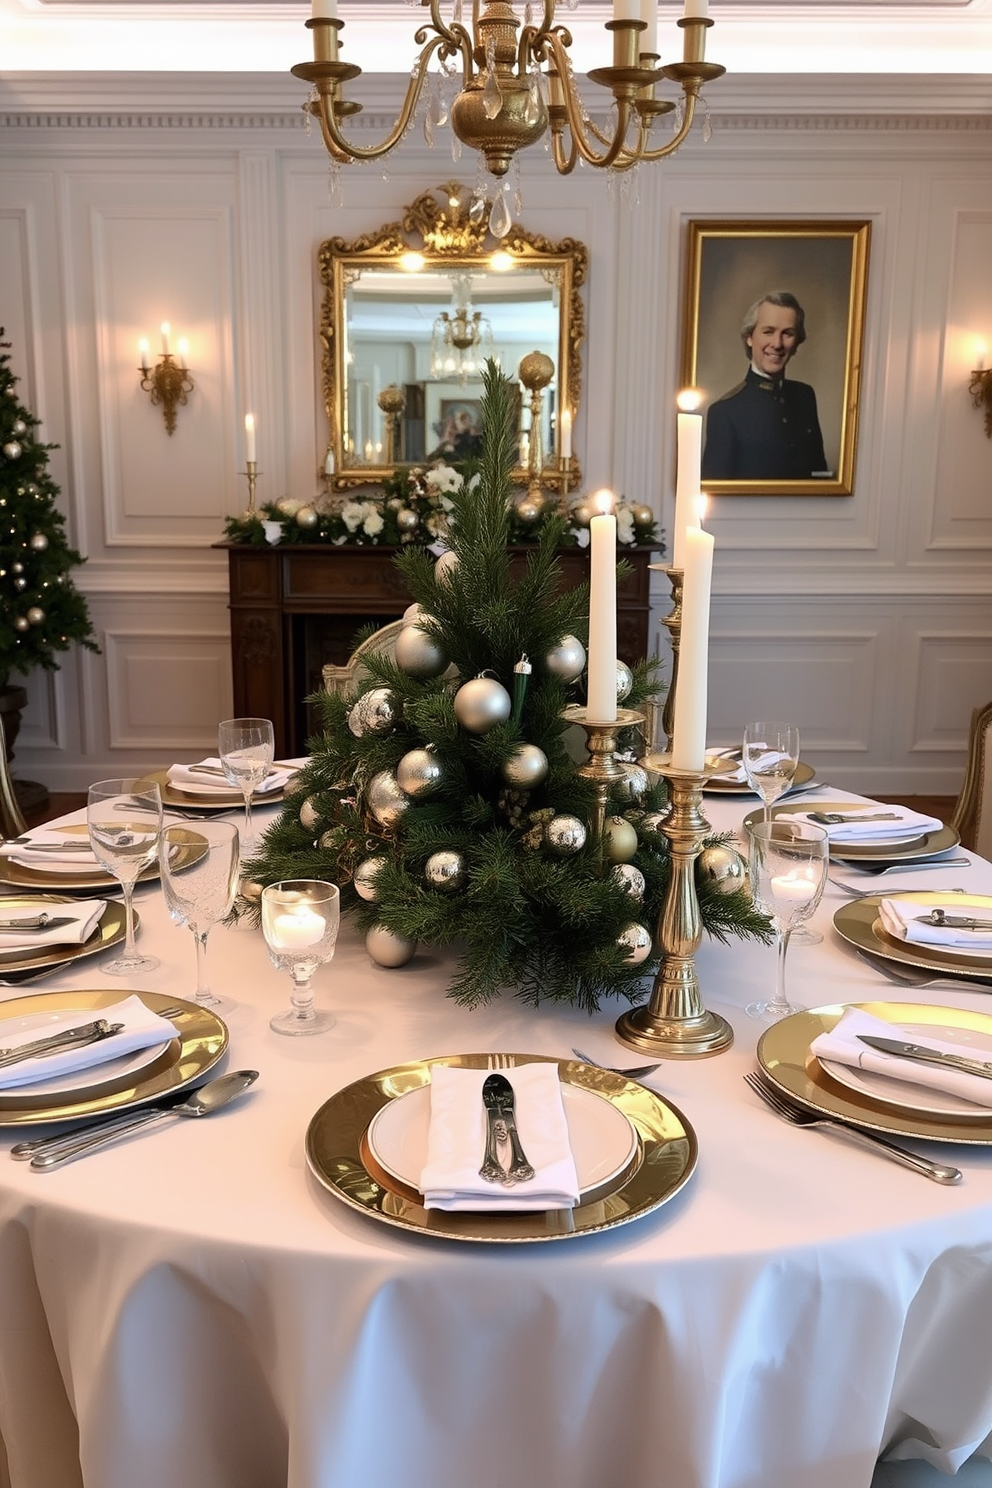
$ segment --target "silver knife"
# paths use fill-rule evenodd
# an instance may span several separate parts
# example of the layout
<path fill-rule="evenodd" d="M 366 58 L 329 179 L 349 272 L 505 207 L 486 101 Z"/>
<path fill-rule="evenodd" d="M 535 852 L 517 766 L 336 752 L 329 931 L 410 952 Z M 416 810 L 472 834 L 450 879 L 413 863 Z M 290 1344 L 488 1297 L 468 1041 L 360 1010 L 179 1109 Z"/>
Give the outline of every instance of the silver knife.
<path fill-rule="evenodd" d="M 992 920 L 961 916 L 950 914 L 941 909 L 934 909 L 928 915 L 915 917 L 917 923 L 926 924 L 940 928 L 947 928 L 983 931 L 992 930 Z"/>
<path fill-rule="evenodd" d="M 75 922 L 72 916 L 53 917 L 43 913 L 32 918 L 5 920 L 0 920 L 0 932 L 42 932 L 52 930 Z"/>
<path fill-rule="evenodd" d="M 105 1019 L 98 1019 L 90 1023 L 57 1033 L 16 1048 L 0 1049 L 0 1069 L 28 1059 L 72 1048 L 82 1047 L 119 1033 L 124 1027 L 123 1023 L 110 1023 Z"/>
<path fill-rule="evenodd" d="M 908 1059 L 961 1070 L 968 1073 L 992 1079 L 992 1061 L 984 1061 L 962 1055 L 951 1054 L 912 1042 L 871 1035 L 857 1035 L 860 1040 L 876 1050 Z"/>

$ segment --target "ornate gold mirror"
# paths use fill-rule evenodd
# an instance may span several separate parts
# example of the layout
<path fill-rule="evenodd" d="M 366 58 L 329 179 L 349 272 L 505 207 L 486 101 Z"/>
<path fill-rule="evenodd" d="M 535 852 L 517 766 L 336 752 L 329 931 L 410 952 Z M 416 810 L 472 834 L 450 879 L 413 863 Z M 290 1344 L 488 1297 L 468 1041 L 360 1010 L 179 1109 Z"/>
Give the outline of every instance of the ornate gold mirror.
<path fill-rule="evenodd" d="M 319 272 L 324 289 L 320 330 L 323 353 L 323 390 L 330 429 L 325 470 L 338 489 L 379 482 L 400 466 L 441 458 L 453 461 L 478 453 L 483 364 L 493 356 L 519 391 L 517 482 L 564 493 L 578 485 L 582 474 L 571 450 L 571 431 L 579 408 L 584 312 L 579 291 L 586 275 L 587 251 L 577 240 L 551 241 L 515 226 L 499 241 L 488 234 L 489 202 L 473 203 L 469 189 L 452 182 L 419 196 L 396 221 L 353 241 L 331 237 L 319 246 Z"/>

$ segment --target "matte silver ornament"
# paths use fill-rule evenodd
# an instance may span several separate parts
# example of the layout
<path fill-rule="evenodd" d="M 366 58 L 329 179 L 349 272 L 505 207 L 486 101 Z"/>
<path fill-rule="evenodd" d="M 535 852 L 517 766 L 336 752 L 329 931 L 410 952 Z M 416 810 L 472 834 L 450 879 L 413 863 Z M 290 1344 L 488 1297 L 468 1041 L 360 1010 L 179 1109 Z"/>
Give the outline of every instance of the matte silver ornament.
<path fill-rule="evenodd" d="M 409 798 L 401 791 L 394 773 L 385 769 L 375 774 L 369 782 L 366 791 L 366 798 L 369 809 L 380 824 L 387 827 L 395 825 L 409 806 Z"/>
<path fill-rule="evenodd" d="M 546 778 L 549 766 L 547 757 L 538 746 L 530 744 L 521 744 L 501 768 L 501 773 L 506 783 L 521 789 L 532 789 Z"/>
<path fill-rule="evenodd" d="M 470 680 L 457 690 L 453 703 L 455 715 L 462 727 L 475 734 L 483 734 L 509 718 L 512 705 L 510 694 L 496 678 L 481 676 Z"/>
<path fill-rule="evenodd" d="M 443 782 L 443 771 L 440 761 L 432 748 L 426 747 L 410 751 L 400 759 L 395 770 L 398 787 L 409 797 L 416 799 L 429 795 Z"/>
<path fill-rule="evenodd" d="M 17 440 L 12 440 L 3 445 L 3 453 L 8 460 L 13 461 L 18 459 L 22 453 L 22 446 Z"/>
<path fill-rule="evenodd" d="M 40 625 L 45 619 L 45 611 L 39 607 L 35 606 L 30 608 L 27 612 L 27 618 L 30 624 L 35 625 Z"/>
<path fill-rule="evenodd" d="M 417 942 L 397 935 L 380 925 L 375 925 L 367 932 L 365 943 L 368 953 L 378 965 L 388 968 L 397 968 L 406 964 L 416 953 Z"/>
<path fill-rule="evenodd" d="M 415 512 L 407 508 L 403 508 L 396 512 L 397 525 L 401 533 L 411 533 L 416 530 L 419 524 L 419 518 Z"/>
<path fill-rule="evenodd" d="M 638 965 L 647 959 L 651 952 L 652 946 L 652 936 L 645 926 L 636 922 L 632 922 L 623 929 L 618 937 L 618 945 L 626 951 L 624 959 L 628 964 Z"/>
<path fill-rule="evenodd" d="M 315 830 L 321 819 L 321 815 L 315 803 L 315 797 L 309 797 L 301 804 L 299 815 L 301 824 L 305 830 L 310 831 Z"/>
<path fill-rule="evenodd" d="M 744 888 L 747 882 L 747 870 L 744 860 L 736 850 L 726 845 L 713 845 L 703 849 L 696 859 L 695 874 L 697 885 L 706 884 L 724 894 L 730 894 Z"/>
<path fill-rule="evenodd" d="M 356 867 L 353 880 L 356 891 L 362 899 L 368 902 L 377 901 L 378 895 L 374 880 L 379 871 L 387 865 L 387 859 L 383 856 L 375 856 L 364 860 Z"/>
<path fill-rule="evenodd" d="M 615 816 L 607 819 L 604 824 L 603 835 L 604 856 L 612 863 L 624 863 L 633 857 L 638 848 L 638 839 L 635 827 L 623 817 Z"/>
<path fill-rule="evenodd" d="M 586 649 L 577 638 L 567 634 L 545 657 L 545 664 L 549 672 L 560 680 L 568 683 L 574 681 L 582 674 L 586 663 Z"/>
<path fill-rule="evenodd" d="M 584 847 L 587 837 L 587 828 L 576 816 L 562 815 L 551 819 L 545 829 L 545 840 L 550 851 L 559 856 L 568 856 L 578 852 Z"/>
<path fill-rule="evenodd" d="M 14 434 L 18 436 L 25 434 L 27 431 L 27 424 L 20 418 L 16 418 L 13 422 L 11 427 Z"/>
<path fill-rule="evenodd" d="M 621 888 L 637 902 L 642 902 L 646 888 L 646 880 L 640 869 L 632 863 L 624 862 L 615 865 L 610 872 L 610 879 L 616 886 Z"/>
<path fill-rule="evenodd" d="M 29 629 L 29 623 L 26 618 L 22 616 L 18 616 L 14 622 L 14 628 L 19 632 L 23 632 Z"/>
<path fill-rule="evenodd" d="M 631 670 L 623 661 L 618 658 L 616 663 L 617 675 L 617 702 L 622 702 L 629 694 L 633 685 L 633 674 Z"/>
<path fill-rule="evenodd" d="M 435 640 L 428 636 L 418 623 L 411 623 L 404 626 L 396 638 L 394 654 L 397 665 L 410 676 L 422 680 L 430 679 L 441 675 L 447 668 L 449 659 Z"/>
<path fill-rule="evenodd" d="M 46 534 L 38 532 L 31 537 L 29 545 L 33 550 L 41 552 L 46 550 L 49 544 L 49 540 Z"/>
<path fill-rule="evenodd" d="M 464 885 L 466 877 L 466 865 L 462 854 L 452 849 L 435 851 L 426 861 L 424 871 L 426 881 L 430 887 L 445 892 L 455 892 Z"/>
<path fill-rule="evenodd" d="M 313 529 L 318 525 L 319 519 L 317 512 L 312 506 L 304 505 L 296 513 L 296 520 L 298 525 L 304 529 Z"/>

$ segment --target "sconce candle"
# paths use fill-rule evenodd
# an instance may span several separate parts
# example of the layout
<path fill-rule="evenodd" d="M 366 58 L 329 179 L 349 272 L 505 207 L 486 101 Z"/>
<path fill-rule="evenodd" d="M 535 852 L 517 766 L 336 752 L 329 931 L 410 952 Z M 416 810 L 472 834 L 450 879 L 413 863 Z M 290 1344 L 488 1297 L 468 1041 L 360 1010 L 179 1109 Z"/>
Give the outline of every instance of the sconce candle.
<path fill-rule="evenodd" d="M 147 372 L 149 369 L 149 343 L 147 338 L 142 338 L 139 344 L 140 364 L 141 370 Z"/>
<path fill-rule="evenodd" d="M 696 412 L 701 397 L 695 389 L 685 389 L 678 395 L 676 499 L 672 564 L 675 569 L 684 569 L 685 529 L 699 527 L 697 504 L 700 494 L 701 468 L 702 416 Z"/>
<path fill-rule="evenodd" d="M 246 450 L 246 459 L 249 464 L 254 464 L 256 460 L 256 436 L 254 416 L 250 413 L 245 416 Z"/>
<path fill-rule="evenodd" d="M 169 322 L 163 322 L 160 329 L 161 330 L 162 352 L 167 355 L 170 354 L 170 340 L 171 328 Z"/>
<path fill-rule="evenodd" d="M 673 771 L 702 772 L 704 765 L 707 712 L 709 620 L 714 538 L 699 527 L 689 527 L 684 534 L 684 572 L 679 669 L 676 687 L 672 765 Z"/>
<path fill-rule="evenodd" d="M 592 499 L 599 513 L 590 520 L 591 559 L 588 666 L 587 716 L 590 721 L 600 723 L 616 721 L 617 713 L 616 517 L 612 514 L 613 494 L 602 490 Z"/>
<path fill-rule="evenodd" d="M 564 460 L 570 459 L 572 452 L 572 415 L 570 409 L 563 409 L 561 414 L 560 429 L 560 443 L 561 455 Z"/>
<path fill-rule="evenodd" d="M 178 354 L 180 367 L 184 370 L 187 370 L 188 347 L 188 342 L 185 338 L 181 338 L 178 343 Z"/>

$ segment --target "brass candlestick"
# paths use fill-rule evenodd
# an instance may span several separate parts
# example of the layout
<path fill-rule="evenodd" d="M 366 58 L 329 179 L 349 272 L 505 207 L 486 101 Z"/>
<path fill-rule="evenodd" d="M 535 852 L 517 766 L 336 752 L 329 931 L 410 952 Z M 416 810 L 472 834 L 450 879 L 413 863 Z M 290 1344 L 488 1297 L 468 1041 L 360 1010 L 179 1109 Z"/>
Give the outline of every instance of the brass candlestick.
<path fill-rule="evenodd" d="M 702 787 L 715 771 L 691 772 L 673 769 L 670 755 L 651 755 L 648 768 L 667 779 L 670 805 L 666 818 L 658 826 L 670 843 L 671 874 L 656 931 L 656 944 L 661 948 L 662 958 L 648 1004 L 629 1010 L 616 1021 L 616 1035 L 629 1047 L 672 1058 L 704 1057 L 716 1054 L 733 1044 L 733 1030 L 726 1020 L 703 1007 L 693 958 L 702 938 L 702 925 L 695 883 L 695 862 L 710 827 L 701 811 Z"/>
<path fill-rule="evenodd" d="M 385 417 L 386 448 L 385 453 L 385 463 L 392 466 L 398 458 L 400 444 L 399 433 L 400 418 L 405 408 L 406 399 L 403 390 L 392 383 L 378 393 L 377 402 Z"/>
<path fill-rule="evenodd" d="M 669 629 L 672 658 L 671 678 L 664 705 L 661 725 L 667 742 L 670 748 L 673 736 L 676 687 L 678 679 L 684 571 L 667 565 L 651 564 L 650 570 L 667 574 L 670 582 L 673 605 L 672 610 L 661 622 Z"/>
<path fill-rule="evenodd" d="M 246 474 L 248 486 L 248 505 L 245 513 L 246 517 L 254 517 L 256 513 L 256 507 L 255 494 L 257 474 L 257 462 L 249 459 L 246 463 Z"/>
<path fill-rule="evenodd" d="M 566 720 L 583 728 L 587 737 L 588 761 L 577 768 L 577 773 L 595 785 L 596 795 L 590 827 L 599 852 L 600 872 L 603 870 L 603 839 L 606 817 L 606 808 L 611 790 L 625 775 L 622 764 L 615 758 L 618 731 L 638 726 L 646 720 L 644 714 L 632 709 L 618 708 L 616 721 L 605 722 L 589 719 L 585 706 L 571 705 L 563 712 Z"/>

